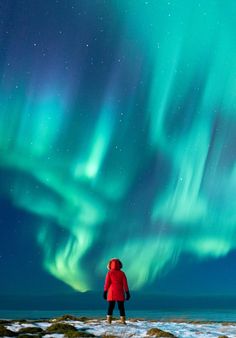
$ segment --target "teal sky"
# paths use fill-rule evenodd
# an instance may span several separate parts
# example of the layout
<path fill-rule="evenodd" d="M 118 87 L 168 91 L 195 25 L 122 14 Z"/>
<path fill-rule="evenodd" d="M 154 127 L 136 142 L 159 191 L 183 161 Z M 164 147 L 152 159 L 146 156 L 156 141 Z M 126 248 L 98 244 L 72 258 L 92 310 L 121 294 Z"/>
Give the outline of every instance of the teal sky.
<path fill-rule="evenodd" d="M 2 233 L 0 240 L 0 265 L 4 274 L 1 291 L 8 293 L 22 292 L 27 284 L 28 275 L 32 276 L 31 292 L 37 293 L 71 289 L 79 291 L 98 290 L 101 286 L 106 270 L 107 261 L 113 256 L 122 259 L 132 290 L 153 290 L 165 293 L 210 293 L 221 294 L 225 292 L 234 293 L 234 284 L 232 274 L 236 243 L 236 57 L 235 22 L 236 6 L 235 1 L 153 0 L 99 0 L 74 1 L 52 0 L 46 1 L 15 0 L 14 4 L 10 1 L 0 1 L 0 219 Z M 21 276 L 16 290 L 10 280 L 17 278 L 12 267 L 20 265 L 25 273 Z M 206 276 L 198 282 L 186 283 L 185 274 L 193 276 Z"/>

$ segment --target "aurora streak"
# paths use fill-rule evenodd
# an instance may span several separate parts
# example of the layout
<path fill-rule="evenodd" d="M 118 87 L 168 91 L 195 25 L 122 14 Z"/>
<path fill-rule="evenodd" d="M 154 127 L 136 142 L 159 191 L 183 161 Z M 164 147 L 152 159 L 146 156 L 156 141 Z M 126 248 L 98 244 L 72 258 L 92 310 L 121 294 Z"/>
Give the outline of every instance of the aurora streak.
<path fill-rule="evenodd" d="M 15 206 L 36 215 L 35 238 L 44 255 L 43 267 L 51 274 L 78 291 L 96 289 L 96 278 L 102 278 L 109 257 L 118 257 L 123 261 L 132 289 L 140 289 L 174 267 L 184 254 L 189 253 L 202 260 L 210 257 L 214 260 L 236 249 L 236 62 L 235 26 L 236 3 L 232 1 L 208 0 L 150 1 L 83 1 L 79 2 L 41 1 L 34 9 L 28 0 L 23 11 L 20 1 L 16 0 L 14 5 L 7 1 L 1 8 L 0 151 L 0 167 L 9 173 L 9 178 L 0 187 L 1 195 L 8 196 Z M 43 16 L 43 22 L 34 18 L 38 15 Z"/>

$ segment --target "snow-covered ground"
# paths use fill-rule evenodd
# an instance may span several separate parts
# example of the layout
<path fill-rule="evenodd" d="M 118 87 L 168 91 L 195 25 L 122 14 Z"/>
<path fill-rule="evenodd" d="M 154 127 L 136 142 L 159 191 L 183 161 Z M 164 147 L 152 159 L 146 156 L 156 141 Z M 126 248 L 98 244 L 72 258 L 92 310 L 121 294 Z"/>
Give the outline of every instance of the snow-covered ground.
<path fill-rule="evenodd" d="M 89 319 L 84 321 L 74 320 L 59 321 L 62 323 L 72 324 L 77 329 L 94 335 L 99 337 L 112 335 L 118 337 L 149 337 L 147 331 L 152 328 L 157 328 L 170 333 L 180 338 L 190 337 L 192 338 L 196 337 L 201 338 L 214 338 L 222 336 L 226 336 L 229 338 L 236 338 L 236 323 L 217 323 L 213 322 L 203 323 L 193 323 L 169 321 L 164 322 L 133 319 L 127 320 L 127 325 L 120 324 L 119 321 L 115 321 L 111 324 L 107 324 L 105 320 L 101 319 Z M 22 328 L 31 327 L 39 327 L 45 330 L 54 322 L 52 321 L 43 320 L 41 321 L 32 321 L 27 323 L 15 322 L 8 323 L 5 327 L 10 330 L 16 332 Z M 46 338 L 51 337 L 59 338 L 64 337 L 62 334 L 51 333 L 43 336 Z"/>

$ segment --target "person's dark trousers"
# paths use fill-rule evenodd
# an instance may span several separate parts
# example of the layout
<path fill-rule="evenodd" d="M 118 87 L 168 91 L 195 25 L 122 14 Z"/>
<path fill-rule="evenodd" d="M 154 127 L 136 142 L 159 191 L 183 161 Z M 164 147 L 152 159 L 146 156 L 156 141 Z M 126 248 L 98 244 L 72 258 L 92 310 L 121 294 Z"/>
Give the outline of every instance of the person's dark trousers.
<path fill-rule="evenodd" d="M 108 316 L 112 316 L 114 308 L 115 308 L 115 303 L 117 302 L 113 301 L 109 301 L 108 304 L 108 310 L 107 314 Z M 125 317 L 125 314 L 124 301 L 117 301 L 119 310 L 120 312 L 120 316 Z"/>

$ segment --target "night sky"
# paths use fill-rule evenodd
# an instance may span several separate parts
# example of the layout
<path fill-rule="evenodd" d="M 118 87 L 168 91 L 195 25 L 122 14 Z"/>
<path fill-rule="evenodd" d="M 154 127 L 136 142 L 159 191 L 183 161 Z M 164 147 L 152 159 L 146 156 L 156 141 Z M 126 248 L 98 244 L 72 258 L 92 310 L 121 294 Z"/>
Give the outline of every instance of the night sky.
<path fill-rule="evenodd" d="M 45 294 L 76 291 L 102 290 L 108 259 L 118 256 L 122 261 L 132 290 L 177 294 L 235 294 L 236 228 L 236 32 L 235 28 L 236 4 L 234 0 L 46 0 L 0 0 L 0 274 L 0 294 Z"/>

